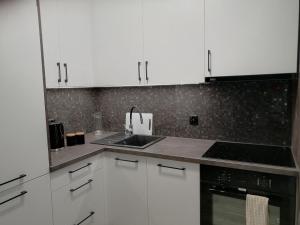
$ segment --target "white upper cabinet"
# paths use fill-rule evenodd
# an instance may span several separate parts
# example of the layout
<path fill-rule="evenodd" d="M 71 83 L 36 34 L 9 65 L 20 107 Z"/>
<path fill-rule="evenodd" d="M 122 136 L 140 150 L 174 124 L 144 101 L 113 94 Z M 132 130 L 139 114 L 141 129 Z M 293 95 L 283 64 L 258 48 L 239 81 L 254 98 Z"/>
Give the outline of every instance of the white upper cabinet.
<path fill-rule="evenodd" d="M 140 84 L 139 77 L 142 78 L 143 39 L 142 32 L 142 0 L 94 0 L 93 11 L 93 37 L 94 49 L 95 81 L 97 86 L 135 86 Z"/>
<path fill-rule="evenodd" d="M 0 121 L 0 156 L 0 192 L 23 182 L 27 181 L 45 174 L 49 171 L 48 151 L 47 140 L 45 110 L 42 67 L 37 8 L 35 0 L 6 0 L 0 2 L 0 25 L 1 29 L 0 42 L 0 72 L 1 76 L 0 89 L 1 114 Z"/>
<path fill-rule="evenodd" d="M 266 74 L 295 73 L 297 70 L 298 23 L 299 0 L 205 0 L 205 34 L 206 76 L 224 76 L 245 75 Z"/>
<path fill-rule="evenodd" d="M 65 85 L 62 76 L 62 64 L 61 64 L 59 44 L 60 43 L 58 29 L 59 22 L 58 1 L 56 0 L 40 0 L 40 5 L 41 5 L 40 9 L 42 17 L 41 21 L 42 23 L 42 27 L 43 45 L 45 65 L 46 84 L 47 88 L 59 87 Z"/>
<path fill-rule="evenodd" d="M 204 82 L 204 0 L 143 0 L 143 17 L 144 39 L 144 68 L 147 67 L 147 70 L 148 84 L 153 85 L 188 84 Z"/>
<path fill-rule="evenodd" d="M 92 8 L 91 0 L 60 0 L 60 6 L 61 18 L 60 22 L 61 44 L 60 44 L 63 67 L 65 74 L 64 74 L 67 79 L 67 86 L 74 87 L 88 87 L 93 86 L 94 82 L 93 81 L 93 68 L 92 45 L 92 26 L 91 22 L 92 16 L 91 14 Z"/>
<path fill-rule="evenodd" d="M 92 5 L 90 0 L 41 0 L 41 14 L 45 62 L 46 76 L 46 88 L 69 87 L 89 87 L 94 85 L 94 80 L 92 48 Z"/>

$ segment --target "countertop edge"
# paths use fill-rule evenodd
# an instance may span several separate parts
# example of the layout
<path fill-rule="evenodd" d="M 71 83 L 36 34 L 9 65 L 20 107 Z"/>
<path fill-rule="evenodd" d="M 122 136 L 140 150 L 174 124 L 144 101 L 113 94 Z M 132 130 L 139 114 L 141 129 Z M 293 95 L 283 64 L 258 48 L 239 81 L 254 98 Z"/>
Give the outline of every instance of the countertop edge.
<path fill-rule="evenodd" d="M 182 156 L 170 155 L 139 151 L 126 149 L 103 147 L 103 148 L 96 150 L 92 152 L 70 160 L 70 161 L 65 162 L 55 166 L 50 166 L 50 172 L 54 172 L 58 170 L 83 160 L 105 152 L 112 152 L 124 154 L 128 154 L 147 157 L 178 161 L 192 163 L 197 163 L 201 165 L 217 166 L 222 167 L 252 171 L 266 173 L 278 174 L 279 175 L 294 176 L 299 177 L 299 171 L 298 167 L 294 168 L 282 167 L 272 166 L 261 164 L 256 164 L 241 162 L 204 158 L 203 157 L 199 158 L 184 157 Z"/>

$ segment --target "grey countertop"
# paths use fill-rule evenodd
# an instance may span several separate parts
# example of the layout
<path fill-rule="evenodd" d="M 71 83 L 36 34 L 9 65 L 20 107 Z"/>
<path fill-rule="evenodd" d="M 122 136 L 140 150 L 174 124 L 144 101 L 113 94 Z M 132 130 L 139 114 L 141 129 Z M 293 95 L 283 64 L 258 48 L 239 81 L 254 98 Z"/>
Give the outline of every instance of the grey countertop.
<path fill-rule="evenodd" d="M 58 152 L 51 152 L 50 156 L 51 158 L 50 171 L 52 172 L 84 159 L 106 151 L 137 155 L 150 157 L 167 159 L 209 165 L 226 167 L 254 171 L 277 174 L 294 176 L 298 176 L 299 172 L 299 168 L 292 168 L 251 163 L 205 158 L 201 156 L 216 142 L 213 140 L 196 139 L 175 137 L 168 137 L 152 145 L 145 149 L 139 149 L 91 144 L 92 141 L 115 134 L 115 132 L 106 132 L 100 136 L 95 136 L 93 132 L 86 135 L 86 144 L 69 147 L 66 147 L 62 150 Z"/>

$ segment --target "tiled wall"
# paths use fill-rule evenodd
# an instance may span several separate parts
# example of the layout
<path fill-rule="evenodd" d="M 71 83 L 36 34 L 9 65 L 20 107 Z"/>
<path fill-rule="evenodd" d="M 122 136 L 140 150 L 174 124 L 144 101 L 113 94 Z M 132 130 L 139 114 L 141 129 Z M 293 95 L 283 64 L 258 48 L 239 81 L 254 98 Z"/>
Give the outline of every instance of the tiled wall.
<path fill-rule="evenodd" d="M 93 113 L 98 111 L 98 94 L 99 92 L 95 89 L 48 89 L 46 93 L 47 93 L 47 109 L 48 119 L 52 118 L 57 120 L 63 122 L 65 130 L 66 132 L 75 131 L 93 131 L 94 129 Z"/>
<path fill-rule="evenodd" d="M 92 131 L 94 127 L 92 114 L 99 110 L 103 113 L 104 128 L 108 130 L 119 131 L 123 130 L 125 115 L 133 105 L 137 105 L 143 112 L 150 112 L 154 114 L 154 134 L 163 135 L 225 140 L 282 145 L 291 145 L 291 103 L 290 92 L 291 86 L 289 81 L 272 81 L 255 81 L 229 82 L 195 85 L 173 86 L 112 88 L 90 89 L 47 90 L 48 110 L 48 115 L 64 122 L 67 131 L 78 130 Z M 189 115 L 199 115 L 199 126 L 189 126 Z"/>

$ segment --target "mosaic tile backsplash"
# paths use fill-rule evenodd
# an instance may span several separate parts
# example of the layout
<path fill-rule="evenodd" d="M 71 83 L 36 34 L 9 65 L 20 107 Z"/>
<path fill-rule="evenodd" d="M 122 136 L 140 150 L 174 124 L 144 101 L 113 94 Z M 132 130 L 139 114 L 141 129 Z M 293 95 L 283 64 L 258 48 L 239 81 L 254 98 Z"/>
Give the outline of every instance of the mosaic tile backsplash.
<path fill-rule="evenodd" d="M 124 126 L 126 112 L 128 112 L 131 106 L 136 105 L 144 112 L 154 113 L 154 133 L 157 135 L 174 136 L 244 142 L 281 145 L 291 145 L 291 103 L 290 92 L 291 86 L 289 81 L 269 80 L 267 81 L 247 81 L 223 82 L 194 85 L 142 87 L 99 88 L 89 89 L 55 89 L 47 90 L 47 109 L 49 118 L 54 118 L 64 123 L 66 131 L 81 130 L 89 132 L 95 129 L 92 114 L 100 110 L 103 114 L 103 125 L 105 130 L 116 131 L 122 131 Z M 189 126 L 189 115 L 197 115 L 199 119 L 199 126 Z"/>

